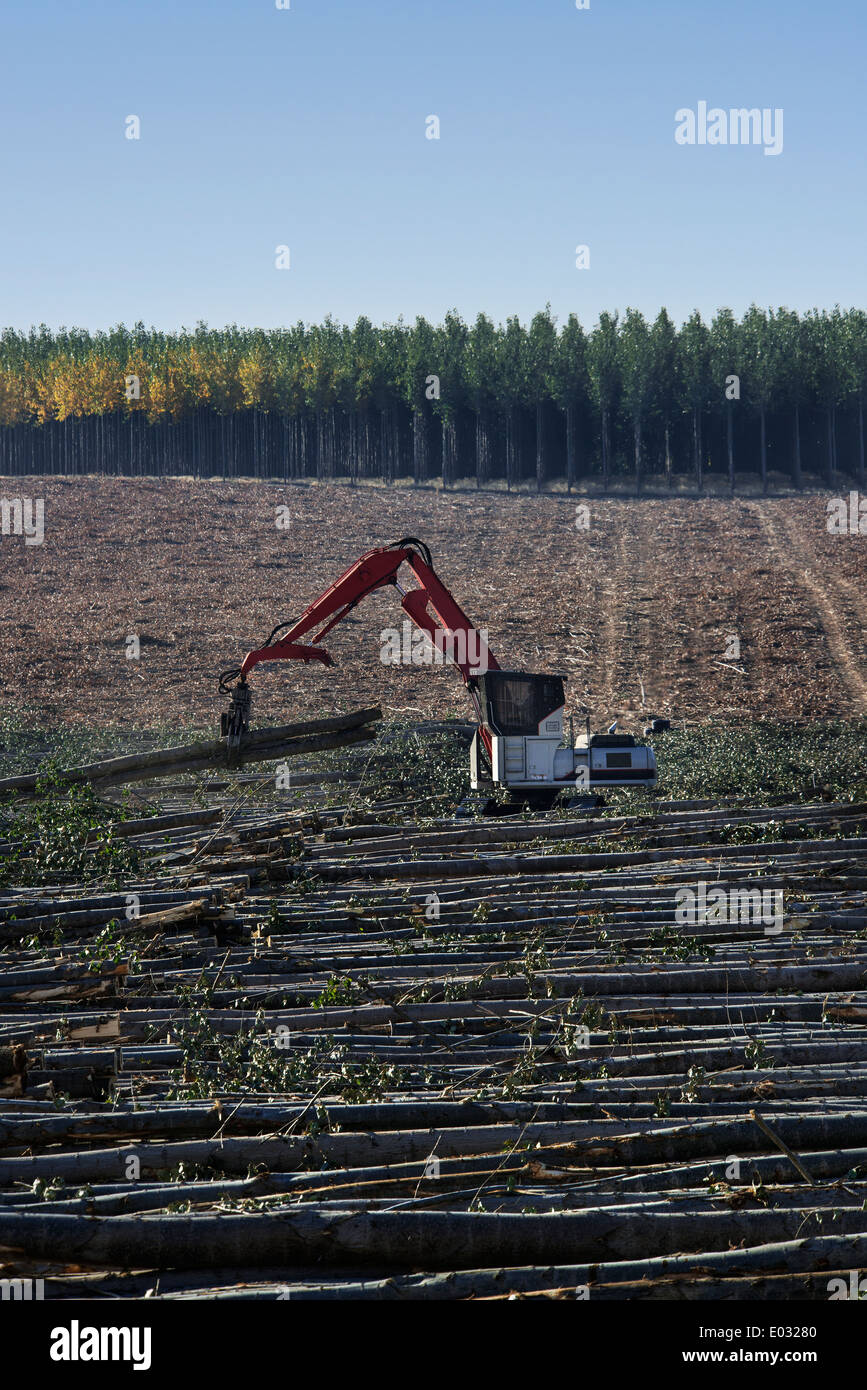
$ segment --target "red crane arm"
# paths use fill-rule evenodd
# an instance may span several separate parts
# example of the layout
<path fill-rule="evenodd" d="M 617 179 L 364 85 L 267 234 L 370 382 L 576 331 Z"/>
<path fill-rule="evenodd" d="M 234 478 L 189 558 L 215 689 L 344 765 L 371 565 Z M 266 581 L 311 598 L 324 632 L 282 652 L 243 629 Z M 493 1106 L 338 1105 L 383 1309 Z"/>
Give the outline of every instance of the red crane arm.
<path fill-rule="evenodd" d="M 427 548 L 410 538 L 392 546 L 372 549 L 358 560 L 308 608 L 281 639 L 246 655 L 239 672 L 242 683 L 258 663 L 286 659 L 317 660 L 326 665 L 334 664 L 328 652 L 318 644 L 363 597 L 390 583 L 399 589 L 403 609 L 418 627 L 427 632 L 433 642 L 441 633 L 448 644 L 445 649 L 458 667 L 466 684 L 480 671 L 501 669 L 477 630 L 433 569 Z M 419 587 L 405 591 L 398 582 L 397 573 L 406 562 L 419 581 Z M 312 632 L 312 637 L 306 643 L 299 640 Z M 473 688 L 470 692 L 478 709 Z"/>

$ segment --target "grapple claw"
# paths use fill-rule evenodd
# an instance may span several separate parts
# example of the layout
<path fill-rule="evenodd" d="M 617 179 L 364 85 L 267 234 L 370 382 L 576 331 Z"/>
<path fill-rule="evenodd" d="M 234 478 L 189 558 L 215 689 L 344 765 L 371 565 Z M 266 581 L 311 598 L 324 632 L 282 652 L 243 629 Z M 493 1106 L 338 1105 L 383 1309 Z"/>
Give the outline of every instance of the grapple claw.
<path fill-rule="evenodd" d="M 252 701 L 250 689 L 246 681 L 241 680 L 232 691 L 232 697 L 229 709 L 221 714 L 220 734 L 226 741 L 226 758 L 229 765 L 237 762 L 242 747 L 249 732 Z"/>

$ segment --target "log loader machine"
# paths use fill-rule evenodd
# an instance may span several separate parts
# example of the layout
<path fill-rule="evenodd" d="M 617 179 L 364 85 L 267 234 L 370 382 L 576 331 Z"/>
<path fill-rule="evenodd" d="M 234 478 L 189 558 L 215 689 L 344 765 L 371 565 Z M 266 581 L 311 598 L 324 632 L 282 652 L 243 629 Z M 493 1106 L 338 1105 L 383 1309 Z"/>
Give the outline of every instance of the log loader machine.
<path fill-rule="evenodd" d="M 397 589 L 405 612 L 438 651 L 446 653 L 461 673 L 478 723 L 470 749 L 471 790 L 489 795 L 489 810 L 551 805 L 560 793 L 568 790 L 586 803 L 607 786 L 652 787 L 657 783 L 655 752 L 626 733 L 591 734 L 588 720 L 584 734 L 564 738 L 565 677 L 502 668 L 483 638 L 435 572 L 428 546 L 411 536 L 388 546 L 370 549 L 308 607 L 298 620 L 278 624 L 262 647 L 248 652 L 239 668 L 221 674 L 220 690 L 231 695 L 230 707 L 221 717 L 221 737 L 225 738 L 228 762 L 238 755 L 250 731 L 251 693 L 247 678 L 257 664 L 288 659 L 334 665 L 321 641 L 365 596 L 389 584 Z M 406 589 L 398 576 L 405 564 L 419 585 Z"/>

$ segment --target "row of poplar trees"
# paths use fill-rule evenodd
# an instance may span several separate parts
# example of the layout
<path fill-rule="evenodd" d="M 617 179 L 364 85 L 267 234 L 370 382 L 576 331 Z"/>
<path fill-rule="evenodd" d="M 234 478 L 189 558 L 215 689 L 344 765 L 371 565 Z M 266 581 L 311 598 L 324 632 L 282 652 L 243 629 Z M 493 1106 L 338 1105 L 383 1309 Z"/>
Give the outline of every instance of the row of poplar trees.
<path fill-rule="evenodd" d="M 867 391 L 867 313 L 858 309 L 798 312 L 751 307 L 740 319 L 724 308 L 708 323 L 695 311 L 679 329 L 664 309 L 651 323 L 638 311 L 602 315 L 589 332 L 573 314 L 560 326 L 547 307 L 524 326 L 515 316 L 498 326 L 483 313 L 469 326 L 453 311 L 437 326 L 423 319 L 379 327 L 363 317 L 352 328 L 333 321 L 268 331 L 232 327 L 167 333 L 137 325 L 93 334 L 83 330 L 5 330 L 0 337 L 0 473 L 108 473 L 347 478 L 488 483 L 501 478 L 510 486 L 563 478 L 570 487 L 584 478 L 630 477 L 639 492 L 648 474 L 691 475 L 700 490 L 710 469 L 735 487 L 736 473 L 755 472 L 766 490 L 770 473 L 801 487 L 807 474 L 833 486 L 840 471 L 865 480 L 864 402 Z"/>

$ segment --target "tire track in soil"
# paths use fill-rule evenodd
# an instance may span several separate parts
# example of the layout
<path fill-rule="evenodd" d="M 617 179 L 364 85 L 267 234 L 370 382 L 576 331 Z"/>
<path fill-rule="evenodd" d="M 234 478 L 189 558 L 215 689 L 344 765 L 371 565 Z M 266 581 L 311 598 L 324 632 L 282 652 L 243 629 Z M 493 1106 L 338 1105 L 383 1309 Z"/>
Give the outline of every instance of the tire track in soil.
<path fill-rule="evenodd" d="M 595 635 L 594 650 L 598 645 L 596 687 L 603 699 L 605 717 L 611 717 L 617 702 L 615 696 L 617 689 L 617 661 L 619 648 L 617 616 L 618 605 L 622 600 L 625 576 L 613 575 L 610 564 L 604 565 L 597 563 L 594 567 L 594 605 L 593 610 L 602 621 Z M 595 722 L 601 727 L 604 712 L 600 710 Z"/>
<path fill-rule="evenodd" d="M 612 551 L 620 536 L 622 523 L 609 500 L 607 504 L 596 502 L 592 512 L 589 552 L 585 558 L 584 574 L 589 604 L 583 618 L 583 641 L 590 654 L 590 661 L 582 673 L 586 682 L 582 705 L 588 709 L 595 728 L 600 728 L 621 712 L 616 697 L 622 688 L 619 664 L 621 615 L 628 583 L 628 573 L 612 563 Z"/>
<path fill-rule="evenodd" d="M 605 613 L 601 658 L 604 665 L 603 685 L 611 717 L 640 721 L 652 711 L 652 690 L 648 673 L 653 669 L 655 628 L 645 600 L 648 583 L 646 571 L 647 535 L 635 507 L 616 505 L 612 520 L 617 529 L 615 566 L 608 562 L 605 571 L 611 577 L 602 581 L 606 590 Z"/>
<path fill-rule="evenodd" d="M 858 621 L 864 622 L 867 612 L 864 602 L 849 580 L 833 578 L 832 572 L 825 568 L 821 578 L 818 572 L 819 560 L 809 554 L 802 537 L 793 531 L 781 538 L 779 525 L 775 517 L 756 503 L 748 502 L 746 506 L 758 519 L 767 537 L 774 558 L 810 596 L 813 612 L 823 629 L 829 653 L 852 699 L 855 713 L 867 713 L 867 680 L 851 644 L 841 612 L 848 608 L 856 612 Z"/>
<path fill-rule="evenodd" d="M 636 717 L 642 720 L 665 713 L 659 692 L 659 681 L 663 656 L 662 641 L 664 603 L 660 591 L 656 569 L 656 541 L 653 514 L 640 504 L 631 514 L 637 534 L 634 538 L 633 555 L 637 561 L 630 613 L 630 626 L 633 637 L 632 660 L 637 698 L 641 701 Z M 652 560 L 652 564 L 648 572 L 648 563 Z"/>
<path fill-rule="evenodd" d="M 617 694 L 628 692 L 630 701 L 618 711 L 638 718 L 647 705 L 647 687 L 641 667 L 646 665 L 644 656 L 647 624 L 641 611 L 645 605 L 637 601 L 645 586 L 645 569 L 643 537 L 636 534 L 636 514 L 632 510 L 626 515 L 618 537 L 619 567 L 621 578 L 622 601 L 618 611 Z"/>
<path fill-rule="evenodd" d="M 606 633 L 610 622 L 610 605 L 602 591 L 604 572 L 597 553 L 599 518 L 595 514 L 589 530 L 576 529 L 577 543 L 569 551 L 567 575 L 562 585 L 567 596 L 561 653 L 551 661 L 551 670 L 561 670 L 567 675 L 566 696 L 568 710 L 580 724 L 585 713 L 597 714 L 601 693 L 606 688 L 609 644 Z"/>

